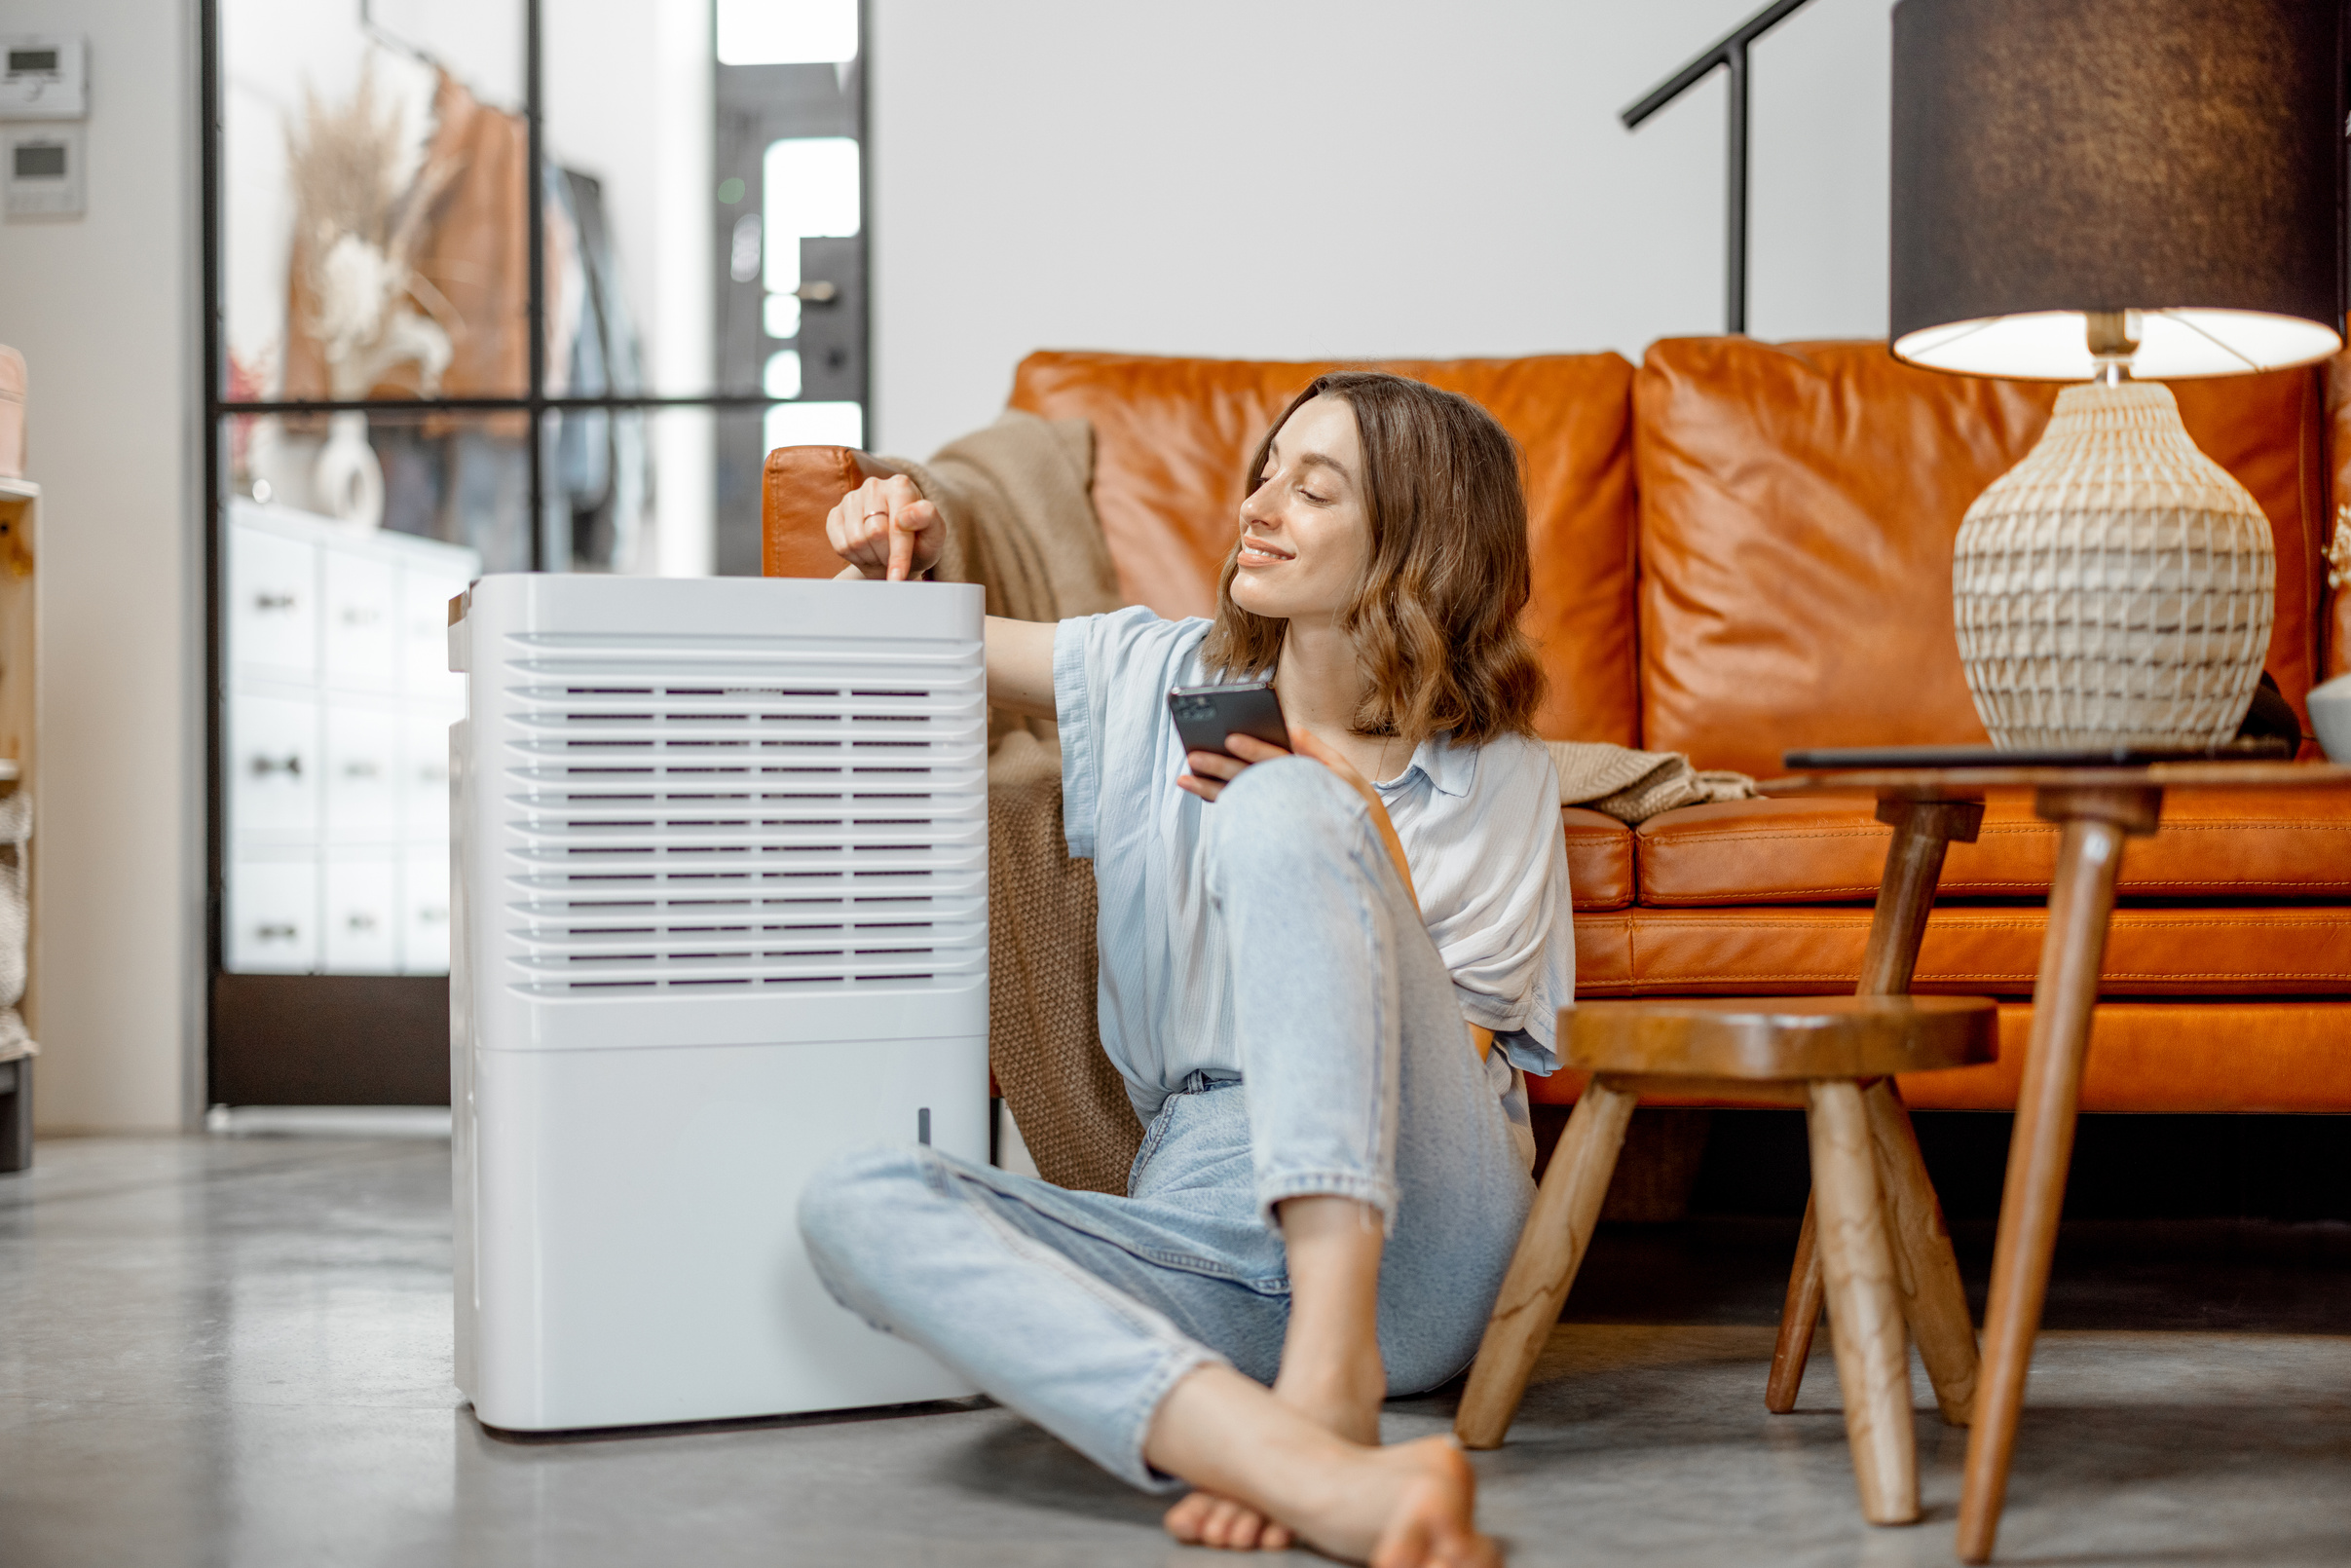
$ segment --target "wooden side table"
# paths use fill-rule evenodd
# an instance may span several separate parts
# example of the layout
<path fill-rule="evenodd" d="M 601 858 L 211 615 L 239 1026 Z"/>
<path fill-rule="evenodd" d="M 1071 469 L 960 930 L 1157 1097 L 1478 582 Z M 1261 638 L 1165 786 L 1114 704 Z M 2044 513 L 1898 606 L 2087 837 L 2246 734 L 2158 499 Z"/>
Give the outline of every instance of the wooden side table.
<path fill-rule="evenodd" d="M 2155 832 L 2166 788 L 2233 789 L 2351 786 L 2351 767 L 2296 763 L 2176 763 L 2125 767 L 1971 766 L 1945 768 L 1876 768 L 1803 774 L 1763 784 L 1765 794 L 1875 793 L 1885 816 L 1889 802 L 1944 808 L 1979 802 L 1986 789 L 2031 789 L 2036 812 L 2062 829 L 1998 1225 L 1958 1531 L 1958 1554 L 1968 1563 L 1988 1562 L 1996 1537 L 2033 1346 L 2043 1308 L 2076 1119 L 2081 1077 L 2122 855 L 2128 839 Z M 1802 1260 L 1791 1288 L 1791 1317 L 1804 1271 Z M 1939 877 L 1942 843 L 1932 846 L 1933 877 Z M 1916 900 L 1922 934 L 1929 898 Z M 1889 862 L 1885 886 L 1895 885 L 1895 867 Z"/>

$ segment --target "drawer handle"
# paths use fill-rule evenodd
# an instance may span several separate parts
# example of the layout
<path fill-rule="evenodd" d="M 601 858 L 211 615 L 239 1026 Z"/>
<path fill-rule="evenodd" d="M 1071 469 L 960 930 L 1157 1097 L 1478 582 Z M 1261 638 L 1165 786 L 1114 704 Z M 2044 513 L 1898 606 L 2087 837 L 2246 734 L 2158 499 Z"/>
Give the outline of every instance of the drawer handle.
<path fill-rule="evenodd" d="M 349 929 L 359 932 L 373 931 L 378 923 L 374 915 L 362 912 L 350 915 L 348 921 Z"/>
<path fill-rule="evenodd" d="M 264 592 L 256 595 L 254 602 L 256 610 L 263 612 L 278 610 L 293 610 L 297 604 L 296 596 L 290 593 L 277 594 Z"/>
<path fill-rule="evenodd" d="M 380 770 L 375 763 L 362 760 L 349 763 L 344 768 L 345 776 L 352 778 L 372 779 L 379 776 Z"/>
<path fill-rule="evenodd" d="M 261 924 L 254 929 L 257 940 L 265 942 L 277 940 L 296 940 L 299 935 L 299 929 L 295 924 Z"/>
<path fill-rule="evenodd" d="M 302 773 L 301 760 L 298 755 L 289 754 L 282 762 L 277 762 L 265 756 L 257 756 L 251 761 L 250 769 L 254 776 L 265 778 L 275 772 L 282 772 L 293 778 L 299 778 Z"/>
<path fill-rule="evenodd" d="M 380 613 L 374 610 L 362 608 L 348 608 L 343 613 L 341 618 L 344 624 L 355 626 L 375 624 L 380 618 Z"/>
<path fill-rule="evenodd" d="M 437 924 L 445 922 L 449 918 L 447 909 L 438 907 L 424 907 L 417 912 L 417 916 L 420 922 L 426 924 Z"/>

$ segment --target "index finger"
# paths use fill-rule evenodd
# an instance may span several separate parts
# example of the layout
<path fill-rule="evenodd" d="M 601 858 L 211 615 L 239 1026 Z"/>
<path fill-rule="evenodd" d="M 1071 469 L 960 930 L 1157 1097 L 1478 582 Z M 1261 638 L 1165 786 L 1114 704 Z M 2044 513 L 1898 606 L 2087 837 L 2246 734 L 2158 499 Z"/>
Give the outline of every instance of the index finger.
<path fill-rule="evenodd" d="M 1288 751 L 1269 743 L 1259 737 L 1240 732 L 1232 732 L 1225 737 L 1226 748 L 1234 756 L 1248 763 L 1264 762 L 1290 755 Z"/>

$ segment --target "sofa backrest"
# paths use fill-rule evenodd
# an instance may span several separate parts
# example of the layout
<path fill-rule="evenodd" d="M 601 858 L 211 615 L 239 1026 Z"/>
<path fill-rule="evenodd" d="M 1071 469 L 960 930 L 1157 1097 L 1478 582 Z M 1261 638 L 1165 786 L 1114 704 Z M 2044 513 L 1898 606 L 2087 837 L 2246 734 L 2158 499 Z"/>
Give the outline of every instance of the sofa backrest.
<path fill-rule="evenodd" d="M 1637 721 L 1630 417 L 1632 366 L 1612 353 L 1496 360 L 1387 361 L 1351 367 L 1393 370 L 1470 396 L 1494 414 L 1525 453 L 1534 584 L 1527 629 L 1542 645 L 1550 690 L 1537 728 L 1548 737 L 1635 743 Z M 1233 540 L 1247 461 L 1294 392 L 1337 363 L 1207 360 L 1110 354 L 1047 352 L 1030 355 L 1018 369 L 1011 405 L 1049 418 L 1082 417 L 1093 422 L 1097 443 L 1093 497 L 1126 598 L 1170 616 L 1213 614 L 1217 574 Z"/>
<path fill-rule="evenodd" d="M 1650 349 L 1634 382 L 1634 465 L 1639 518 L 1641 743 L 1689 753 L 1700 765 L 1776 772 L 1783 750 L 1804 746 L 1985 741 L 1964 685 L 1952 619 L 1952 542 L 1969 503 L 2038 441 L 2060 387 L 1922 372 L 1894 360 L 1880 342 L 1764 344 L 1741 338 L 1663 340 Z M 2308 369 L 2172 383 L 2189 435 L 2253 493 L 2273 525 L 2279 573 L 2269 669 L 2297 709 L 2319 670 L 2325 507 L 2322 377 Z"/>
<path fill-rule="evenodd" d="M 1763 344 L 1739 337 L 1660 341 L 1637 372 L 1616 354 L 1381 364 L 1477 399 L 1512 433 L 1526 456 L 1535 595 L 1527 616 L 1550 678 L 1542 734 L 1686 751 L 1700 765 L 1770 773 L 1795 746 L 1981 741 L 1958 659 L 1950 592 L 1953 541 L 1967 504 L 2038 441 L 2059 387 L 1937 374 L 1900 365 L 1876 342 Z M 1085 417 L 1096 429 L 1094 499 L 1126 597 L 1169 616 L 1207 615 L 1238 512 L 1245 461 L 1290 395 L 1332 363 L 1214 360 L 1049 351 L 1021 362 L 1011 402 L 1045 417 Z M 2312 683 L 2351 664 L 2351 594 L 2328 595 L 2326 551 L 2335 492 L 2351 496 L 2351 354 L 2328 368 L 2172 383 L 2189 435 L 2251 490 L 2272 523 L 2277 558 L 2276 622 L 2267 666 L 2298 711 Z M 769 573 L 828 576 L 837 566 L 821 535 L 822 514 L 861 475 L 856 453 L 809 447 L 769 454 L 765 513 Z"/>

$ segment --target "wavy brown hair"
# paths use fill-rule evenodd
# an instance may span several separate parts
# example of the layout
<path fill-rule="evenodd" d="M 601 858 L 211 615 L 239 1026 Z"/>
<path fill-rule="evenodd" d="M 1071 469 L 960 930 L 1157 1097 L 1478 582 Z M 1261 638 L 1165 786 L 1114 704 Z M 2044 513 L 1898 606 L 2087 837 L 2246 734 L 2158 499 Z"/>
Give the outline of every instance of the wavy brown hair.
<path fill-rule="evenodd" d="M 1489 413 L 1469 398 L 1390 373 L 1333 372 L 1318 377 L 1292 399 L 1259 444 L 1245 479 L 1246 494 L 1261 485 L 1274 438 L 1293 412 L 1319 394 L 1344 398 L 1355 412 L 1363 457 L 1362 488 L 1370 538 L 1365 563 L 1339 622 L 1352 636 L 1369 687 L 1352 724 L 1359 734 L 1399 736 L 1415 747 L 1437 731 L 1449 730 L 1455 744 L 1478 745 L 1505 733 L 1533 735 L 1532 718 L 1544 694 L 1544 677 L 1518 618 L 1530 596 L 1527 517 L 1517 446 Z M 1232 599 L 1239 537 L 1219 575 L 1216 617 L 1203 649 L 1208 663 L 1223 672 L 1269 672 L 1276 666 L 1287 621 L 1250 614 Z"/>

